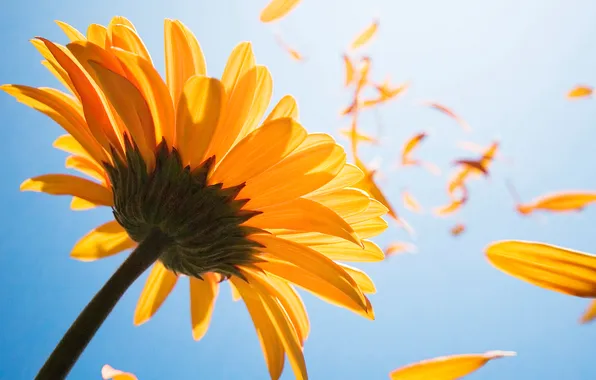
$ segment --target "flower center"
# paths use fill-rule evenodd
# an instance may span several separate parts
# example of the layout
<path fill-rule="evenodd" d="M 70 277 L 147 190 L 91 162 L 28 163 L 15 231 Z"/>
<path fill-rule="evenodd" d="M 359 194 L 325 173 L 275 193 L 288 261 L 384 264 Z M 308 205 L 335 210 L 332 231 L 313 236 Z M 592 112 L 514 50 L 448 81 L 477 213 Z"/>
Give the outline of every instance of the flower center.
<path fill-rule="evenodd" d="M 177 273 L 199 278 L 206 272 L 217 272 L 227 277 L 240 274 L 236 267 L 256 262 L 254 254 L 260 245 L 248 239 L 249 235 L 262 230 L 240 225 L 260 212 L 241 209 L 249 199 L 235 199 L 244 184 L 226 188 L 220 183 L 207 185 L 207 176 L 214 162 L 213 156 L 193 170 L 188 166 L 183 166 L 179 154 L 175 148 L 170 151 L 164 141 L 157 146 L 155 170 L 147 174 L 147 167 L 138 149 L 126 139 L 126 163 L 113 151 L 114 165 L 104 163 L 112 185 L 114 196 L 113 215 L 135 242 L 142 242 L 152 230 L 159 229 L 169 241 L 159 260 L 169 269 Z"/>

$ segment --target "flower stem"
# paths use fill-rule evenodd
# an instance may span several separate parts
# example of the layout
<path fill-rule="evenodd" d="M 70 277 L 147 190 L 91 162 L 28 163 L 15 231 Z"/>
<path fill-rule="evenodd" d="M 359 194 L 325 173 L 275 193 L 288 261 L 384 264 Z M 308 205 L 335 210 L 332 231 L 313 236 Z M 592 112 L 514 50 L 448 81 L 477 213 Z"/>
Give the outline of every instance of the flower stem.
<path fill-rule="evenodd" d="M 169 239 L 156 229 L 147 236 L 127 258 L 82 311 L 58 344 L 37 375 L 35 380 L 54 380 L 65 379 L 81 354 L 121 297 L 140 275 L 152 265 L 160 256 Z"/>

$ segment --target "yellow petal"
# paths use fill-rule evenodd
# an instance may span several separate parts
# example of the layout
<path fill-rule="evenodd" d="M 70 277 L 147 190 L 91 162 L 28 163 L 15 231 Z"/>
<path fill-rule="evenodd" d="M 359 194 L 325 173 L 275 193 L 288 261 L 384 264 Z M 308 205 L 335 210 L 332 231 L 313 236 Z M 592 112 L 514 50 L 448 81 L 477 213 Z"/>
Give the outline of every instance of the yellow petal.
<path fill-rule="evenodd" d="M 331 244 L 312 245 L 311 247 L 317 251 L 335 261 L 360 262 L 376 262 L 384 260 L 385 256 L 380 247 L 374 243 L 368 240 L 361 240 L 364 245 L 364 249 L 348 242 L 342 242 Z M 291 235 L 290 235 L 280 237 L 297 242 L 301 242 L 293 239 Z"/>
<path fill-rule="evenodd" d="M 231 94 L 227 91 L 228 99 L 225 106 L 226 110 L 214 134 L 209 151 L 209 156 L 215 156 L 218 162 L 225 156 L 239 136 L 250 112 L 257 82 L 257 68 L 254 67 L 243 75 Z"/>
<path fill-rule="evenodd" d="M 366 308 L 365 300 L 364 296 L 353 279 L 337 264 L 325 256 L 305 246 L 272 236 L 266 235 L 254 235 L 249 238 L 267 247 L 262 250 L 274 258 L 285 261 L 301 268 L 335 287 L 364 309 Z"/>
<path fill-rule="evenodd" d="M 190 298 L 191 318 L 193 338 L 198 341 L 204 336 L 208 329 L 211 319 L 215 303 L 219 289 L 219 285 L 215 273 L 208 273 L 203 276 L 203 280 L 194 278 L 190 278 Z"/>
<path fill-rule="evenodd" d="M 132 140 L 136 143 L 143 158 L 150 171 L 153 168 L 155 159 L 154 147 L 155 137 L 155 131 L 152 116 L 146 101 L 138 89 L 127 79 L 123 76 L 103 66 L 99 63 L 91 60 L 89 63 L 96 74 L 100 85 L 103 91 L 117 112 L 124 122 Z"/>
<path fill-rule="evenodd" d="M 20 187 L 21 191 L 30 191 L 43 192 L 54 195 L 73 195 L 94 203 L 109 206 L 113 206 L 113 198 L 111 190 L 99 184 L 76 176 L 64 174 L 48 174 L 31 178 L 24 181 Z"/>
<path fill-rule="evenodd" d="M 371 278 L 364 272 L 358 269 L 345 264 L 338 263 L 338 265 L 344 269 L 354 280 L 362 291 L 364 293 L 372 294 L 376 293 L 376 288 Z"/>
<path fill-rule="evenodd" d="M 73 93 L 75 92 L 73 85 L 65 71 L 53 63 L 46 60 L 41 60 L 41 64 L 49 70 L 60 82 L 65 88 L 69 90 Z"/>
<path fill-rule="evenodd" d="M 71 42 L 81 40 L 86 40 L 87 38 L 80 32 L 75 28 L 68 24 L 60 21 L 55 21 L 58 26 L 60 27 L 67 37 Z"/>
<path fill-rule="evenodd" d="M 210 179 L 210 183 L 224 183 L 226 187 L 237 185 L 250 179 L 275 165 L 297 148 L 307 136 L 307 132 L 300 124 L 289 118 L 280 118 L 264 124 L 235 145 L 217 168 Z"/>
<path fill-rule="evenodd" d="M 194 35 L 181 21 L 166 19 L 164 24 L 165 46 L 166 74 L 167 83 L 174 105 L 176 106 L 181 93 L 187 80 L 194 75 L 206 75 L 206 68 L 205 59 L 200 46 Z"/>
<path fill-rule="evenodd" d="M 276 291 L 275 295 L 282 304 L 282 305 L 288 314 L 297 332 L 301 345 L 303 345 L 309 334 L 310 328 L 310 324 L 304 303 L 296 290 L 284 280 L 273 276 L 268 276 L 263 278 L 263 280 L 267 281 Z"/>
<path fill-rule="evenodd" d="M 593 321 L 596 317 L 596 301 L 592 301 L 589 306 L 587 310 L 585 311 L 580 320 L 580 323 L 584 324 Z"/>
<path fill-rule="evenodd" d="M 243 272 L 252 287 L 260 297 L 270 318 L 271 324 L 274 327 L 287 354 L 295 376 L 297 380 L 307 380 L 308 376 L 302 348 L 297 336 L 294 326 L 293 326 L 287 313 L 280 301 L 272 295 L 272 287 L 260 277 L 262 276 L 244 268 Z"/>
<path fill-rule="evenodd" d="M 69 134 L 59 136 L 53 143 L 53 146 L 56 148 L 76 156 L 84 157 L 88 159 L 92 160 L 92 158 L 89 154 L 77 140 L 73 136 Z"/>
<path fill-rule="evenodd" d="M 221 116 L 225 93 L 220 80 L 203 76 L 193 76 L 185 84 L 178 104 L 176 120 L 176 135 L 177 147 L 181 155 L 184 165 L 190 164 L 194 167 L 201 164 L 207 158 L 205 154 L 214 134 Z"/>
<path fill-rule="evenodd" d="M 293 118 L 294 120 L 298 120 L 299 116 L 298 106 L 294 98 L 290 95 L 285 95 L 276 105 L 267 117 L 265 122 L 280 118 L 289 117 Z"/>
<path fill-rule="evenodd" d="M 353 242 L 354 244 L 361 245 L 359 236 L 355 234 L 353 229 L 344 219 L 328 208 L 316 202 L 303 198 L 298 198 L 291 201 L 261 209 L 262 213 L 253 217 L 243 224 L 244 225 L 264 229 L 271 229 L 278 228 L 309 232 L 318 232 L 330 235 Z"/>
<path fill-rule="evenodd" d="M 0 89 L 13 96 L 20 102 L 29 106 L 43 113 L 51 118 L 73 136 L 80 145 L 98 162 L 109 162 L 107 156 L 95 139 L 89 131 L 83 115 L 82 109 L 77 104 L 75 100 L 60 91 L 46 88 L 38 88 L 16 85 L 3 85 Z"/>
<path fill-rule="evenodd" d="M 75 197 L 72 198 L 70 206 L 71 209 L 77 211 L 87 210 L 101 206 L 101 205 L 79 198 L 75 196 Z"/>
<path fill-rule="evenodd" d="M 361 190 L 353 188 L 346 188 L 336 191 L 323 194 L 308 195 L 307 198 L 311 200 L 319 203 L 329 208 L 343 218 L 361 213 L 367 209 L 371 201 L 367 193 Z"/>
<path fill-rule="evenodd" d="M 261 299 L 250 286 L 242 280 L 231 276 L 230 283 L 233 289 L 237 289 L 239 295 L 243 300 L 248 310 L 256 330 L 269 372 L 272 380 L 278 380 L 283 372 L 284 362 L 284 348 L 276 330 L 272 326 L 271 320 Z"/>
<path fill-rule="evenodd" d="M 101 25 L 97 24 L 90 24 L 87 30 L 87 39 L 91 42 L 103 48 L 110 45 L 107 28 Z"/>
<path fill-rule="evenodd" d="M 266 23 L 278 20 L 285 16 L 297 6 L 300 2 L 300 0 L 271 0 L 262 10 L 260 14 L 260 22 Z"/>
<path fill-rule="evenodd" d="M 345 165 L 335 178 L 334 178 L 325 185 L 311 193 L 311 195 L 317 194 L 324 194 L 345 188 L 356 184 L 364 179 L 364 175 L 363 171 L 356 166 L 352 164 L 346 163 Z"/>
<path fill-rule="evenodd" d="M 107 111 L 106 106 L 90 78 L 82 69 L 68 54 L 50 41 L 40 38 L 60 65 L 68 74 L 78 94 L 81 98 L 81 103 L 83 106 L 83 110 L 90 132 L 106 151 L 110 151 L 110 145 L 121 150 L 122 146 L 119 139 L 116 134 L 113 121 Z"/>
<path fill-rule="evenodd" d="M 353 215 L 345 217 L 345 220 L 352 225 L 380 217 L 386 215 L 388 211 L 387 207 L 380 202 L 376 200 L 371 200 L 369 205 L 367 209 L 360 213 Z"/>
<path fill-rule="evenodd" d="M 366 298 L 366 308 L 363 308 L 361 302 L 356 302 L 333 284 L 326 281 L 316 276 L 302 268 L 282 261 L 270 261 L 260 263 L 257 265 L 268 273 L 272 274 L 292 283 L 310 292 L 329 303 L 345 308 L 368 319 L 374 319 L 374 314 L 370 302 Z"/>
<path fill-rule="evenodd" d="M 135 54 L 151 63 L 151 57 L 143 42 L 136 32 L 133 29 L 126 25 L 120 24 L 115 24 L 110 26 L 109 32 L 111 33 L 112 46 Z"/>
<path fill-rule="evenodd" d="M 164 137 L 169 147 L 174 145 L 175 119 L 174 106 L 168 88 L 155 68 L 150 62 L 134 54 L 120 50 L 113 50 L 114 53 L 121 63 L 128 79 L 141 91 L 150 109 L 155 126 L 156 146 Z"/>
<path fill-rule="evenodd" d="M 351 45 L 351 49 L 356 49 L 366 44 L 374 37 L 377 32 L 379 25 L 379 20 L 373 20 L 373 22 L 362 31 L 353 41 Z"/>
<path fill-rule="evenodd" d="M 510 356 L 515 356 L 516 352 L 504 351 L 490 351 L 483 354 L 470 354 L 446 356 L 425 360 L 402 367 L 390 373 L 390 380 L 419 380 L 423 379 L 444 380 L 457 380 L 481 368 L 490 360 Z"/>
<path fill-rule="evenodd" d="M 251 42 L 242 42 L 234 48 L 229 57 L 222 75 L 222 82 L 225 88 L 229 98 L 231 98 L 234 92 L 238 86 L 243 76 L 255 67 L 255 58 L 253 52 Z"/>
<path fill-rule="evenodd" d="M 589 86 L 580 85 L 570 90 L 567 96 L 569 99 L 586 97 L 592 95 L 593 91 L 593 88 Z"/>
<path fill-rule="evenodd" d="M 121 225 L 117 221 L 113 220 L 92 230 L 76 243 L 72 251 L 70 256 L 75 259 L 82 261 L 92 261 L 110 256 L 135 247 L 138 244 L 132 240 Z"/>
<path fill-rule="evenodd" d="M 487 258 L 495 267 L 512 276 L 543 288 L 574 296 L 590 298 L 596 298 L 596 256 L 577 251 L 543 243 L 520 241 L 501 241 L 490 244 L 485 250 Z"/>
<path fill-rule="evenodd" d="M 94 162 L 84 157 L 78 156 L 70 156 L 66 158 L 65 167 L 70 168 L 77 170 L 82 173 L 87 175 L 94 179 L 106 184 L 106 177 L 105 170 L 101 166 Z"/>
<path fill-rule="evenodd" d="M 108 29 L 110 29 L 117 25 L 124 25 L 128 27 L 134 31 L 136 31 L 136 29 L 131 21 L 126 18 L 127 17 L 121 16 L 114 16 L 110 21 L 109 26 L 108 24 Z"/>
<path fill-rule="evenodd" d="M 527 206 L 533 209 L 539 209 L 543 210 L 564 212 L 567 211 L 579 211 L 590 204 L 596 201 L 596 192 L 569 191 L 567 192 L 562 192 L 550 194 L 539 198 L 531 202 L 531 204 Z"/>
<path fill-rule="evenodd" d="M 139 325 L 144 323 L 150 319 L 160 307 L 173 289 L 178 279 L 177 275 L 166 269 L 159 260 L 153 266 L 143 289 L 136 308 L 134 318 L 134 324 Z"/>
<path fill-rule="evenodd" d="M 388 228 L 388 224 L 382 217 L 377 217 L 369 220 L 357 223 L 351 225 L 357 235 L 363 239 L 373 237 L 379 235 L 383 232 Z"/>
<path fill-rule="evenodd" d="M 241 299 L 241 296 L 237 289 L 233 284 L 232 282 L 229 282 L 232 295 L 232 297 L 233 301 L 237 301 Z"/>
<path fill-rule="evenodd" d="M 354 81 L 355 77 L 355 69 L 353 64 L 349 56 L 345 54 L 343 54 L 342 58 L 343 58 L 345 69 L 345 75 L 344 86 L 346 87 L 348 86 Z"/>
<path fill-rule="evenodd" d="M 255 209 L 288 201 L 309 193 L 321 187 L 333 179 L 345 165 L 346 155 L 342 147 L 332 143 L 314 145 L 310 148 L 292 154 L 273 167 L 251 180 L 247 181 L 246 186 L 239 194 L 239 199 L 246 198 L 251 199 L 245 207 Z"/>
<path fill-rule="evenodd" d="M 237 138 L 236 142 L 239 141 L 258 127 L 269 105 L 272 95 L 273 84 L 270 72 L 265 66 L 258 65 L 256 68 L 256 85 L 251 106 L 245 122 Z"/>

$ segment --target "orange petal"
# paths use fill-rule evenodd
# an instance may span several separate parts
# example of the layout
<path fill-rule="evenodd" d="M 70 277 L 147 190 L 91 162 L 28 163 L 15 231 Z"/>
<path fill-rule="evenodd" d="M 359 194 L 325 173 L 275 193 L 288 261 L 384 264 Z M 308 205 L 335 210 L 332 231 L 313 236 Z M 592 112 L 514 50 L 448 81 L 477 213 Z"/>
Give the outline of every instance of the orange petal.
<path fill-rule="evenodd" d="M 93 203 L 109 206 L 113 206 L 113 196 L 111 190 L 99 184 L 76 176 L 64 174 L 48 174 L 28 179 L 21 184 L 20 191 L 30 191 L 43 192 L 54 195 L 72 195 L 86 200 Z"/>
<path fill-rule="evenodd" d="M 485 250 L 486 256 L 490 263 L 500 270 L 512 276 L 540 287 L 561 293 L 584 298 L 596 298 L 596 256 L 578 251 L 542 243 L 510 240 L 492 243 Z"/>
<path fill-rule="evenodd" d="M 110 256 L 135 247 L 138 244 L 132 240 L 124 229 L 117 221 L 113 220 L 93 229 L 76 243 L 70 255 L 73 258 L 82 261 L 93 261 Z"/>
<path fill-rule="evenodd" d="M 216 79 L 203 76 L 193 76 L 185 83 L 177 109 L 176 124 L 176 142 L 182 158 L 183 165 L 191 164 L 192 168 L 198 166 L 206 159 L 207 149 L 215 133 L 222 114 L 222 107 L 225 100 L 225 92 L 220 81 Z"/>
<path fill-rule="evenodd" d="M 491 351 L 481 354 L 470 354 L 446 356 L 425 360 L 402 367 L 390 373 L 390 380 L 417 380 L 422 379 L 445 380 L 457 380 L 479 369 L 491 360 L 504 357 L 515 356 L 516 352 L 504 351 Z"/>
<path fill-rule="evenodd" d="M 596 319 L 596 301 L 592 301 L 582 316 L 579 322 L 583 324 L 591 322 L 595 319 Z"/>
<path fill-rule="evenodd" d="M 267 117 L 265 122 L 280 118 L 288 117 L 298 120 L 299 113 L 297 104 L 294 98 L 290 95 L 285 95 L 276 105 Z"/>
<path fill-rule="evenodd" d="M 211 319 L 215 303 L 219 289 L 219 285 L 217 277 L 214 273 L 208 273 L 203 275 L 203 279 L 190 278 L 190 298 L 191 318 L 193 338 L 198 341 L 204 336 L 208 329 Z"/>
<path fill-rule="evenodd" d="M 303 142 L 307 135 L 306 130 L 291 118 L 279 118 L 266 123 L 251 133 L 235 145 L 216 169 L 210 179 L 210 183 L 224 183 L 226 187 L 234 186 L 251 179 L 278 163 L 292 152 Z"/>
<path fill-rule="evenodd" d="M 176 106 L 185 84 L 190 77 L 196 75 L 206 75 L 206 68 L 205 59 L 201 48 L 196 38 L 190 30 L 181 21 L 166 19 L 164 23 L 165 49 L 166 73 L 167 84 L 170 91 L 174 106 Z"/>
<path fill-rule="evenodd" d="M 140 325 L 148 321 L 160 307 L 173 289 L 178 279 L 177 275 L 166 269 L 159 260 L 153 266 L 143 289 L 135 310 L 134 321 L 134 325 Z"/>
<path fill-rule="evenodd" d="M 298 198 L 293 200 L 273 206 L 262 209 L 263 213 L 256 215 L 243 224 L 244 225 L 264 229 L 281 228 L 299 231 L 314 232 L 318 232 L 341 238 L 361 246 L 360 238 L 355 234 L 353 229 L 344 219 L 328 208 L 314 201 L 303 198 Z"/>
<path fill-rule="evenodd" d="M 112 46 L 134 54 L 135 54 L 151 63 L 151 57 L 143 42 L 134 29 L 126 25 L 120 24 L 110 25 L 109 31 L 111 34 Z"/>
<path fill-rule="evenodd" d="M 593 89 L 591 86 L 579 85 L 578 85 L 568 92 L 567 97 L 567 98 L 571 99 L 587 97 L 593 94 Z"/>

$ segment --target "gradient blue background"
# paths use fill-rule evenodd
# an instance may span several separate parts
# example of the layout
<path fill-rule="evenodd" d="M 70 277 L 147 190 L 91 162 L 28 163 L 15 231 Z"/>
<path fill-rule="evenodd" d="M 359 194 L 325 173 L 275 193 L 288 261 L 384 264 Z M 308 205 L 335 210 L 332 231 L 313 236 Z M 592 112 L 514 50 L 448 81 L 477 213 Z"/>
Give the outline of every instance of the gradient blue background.
<path fill-rule="evenodd" d="M 36 35 L 67 42 L 52 20 L 61 19 L 84 31 L 89 23 L 107 24 L 113 15 L 125 15 L 133 21 L 163 74 L 163 18 L 179 18 L 195 32 L 206 53 L 209 75 L 220 75 L 230 50 L 241 40 L 252 40 L 258 61 L 269 66 L 274 78 L 276 99 L 289 92 L 298 98 L 303 124 L 312 131 L 336 132 L 349 124 L 337 115 L 350 98 L 342 87 L 343 69 L 340 54 L 358 32 L 377 16 L 382 20 L 378 37 L 366 50 L 373 58 L 373 76 L 380 81 L 389 73 L 396 83 L 411 80 L 412 88 L 404 97 L 379 109 L 380 129 L 374 111 L 363 117 L 361 127 L 372 134 L 380 131 L 383 145 L 364 151 L 364 158 L 381 163 L 383 188 L 415 229 L 419 252 L 364 266 L 376 283 L 379 292 L 371 298 L 378 316 L 373 323 L 304 293 L 313 328 L 304 350 L 312 379 L 386 379 L 390 371 L 407 363 L 435 356 L 497 349 L 518 351 L 518 357 L 492 362 L 469 379 L 596 379 L 596 326 L 576 323 L 589 301 L 552 293 L 512 279 L 487 264 L 482 249 L 491 241 L 511 238 L 544 241 L 594 252 L 596 212 L 592 207 L 579 214 L 519 217 L 503 182 L 510 177 L 526 201 L 551 190 L 596 189 L 595 167 L 596 107 L 591 99 L 569 102 L 563 95 L 577 83 L 596 84 L 596 2 L 588 0 L 418 1 L 305 1 L 288 17 L 275 25 L 260 24 L 257 16 L 267 1 L 141 1 L 105 0 L 100 2 L 7 0 L 0 11 L 0 82 L 44 86 L 60 85 L 39 63 L 41 57 L 27 41 Z M 80 263 L 67 256 L 76 239 L 111 216 L 109 210 L 70 212 L 70 198 L 18 192 L 19 183 L 30 176 L 62 171 L 65 154 L 50 147 L 62 130 L 45 116 L 16 103 L 11 97 L 1 94 L 2 136 L 0 274 L 0 379 L 31 379 L 75 317 L 125 257 L 118 256 L 93 263 Z M 191 339 L 187 281 L 182 280 L 156 316 L 141 328 L 131 325 L 134 310 L 145 276 L 122 299 L 71 373 L 71 379 L 99 379 L 103 363 L 136 373 L 140 379 L 267 379 L 268 375 L 256 334 L 243 304 L 232 302 L 227 284 L 223 286 L 208 335 L 198 344 Z M 399 194 L 406 185 L 425 207 L 444 205 L 446 176 L 436 177 L 418 169 L 394 170 L 394 162 L 406 138 L 423 129 L 431 134 L 417 154 L 448 169 L 453 158 L 472 155 L 455 147 L 458 140 L 470 140 L 484 145 L 499 138 L 504 159 L 496 161 L 489 180 L 472 183 L 470 204 L 452 221 L 403 212 Z M 475 132 L 466 135 L 453 120 L 416 103 L 432 99 L 451 107 L 470 123 Z M 275 43 L 276 30 L 309 59 L 304 65 L 294 62 Z M 404 231 L 393 227 L 377 240 L 380 245 L 409 238 Z M 469 231 L 455 240 L 447 231 L 456 220 L 466 223 Z M 295 378 L 287 362 L 283 379 Z"/>

